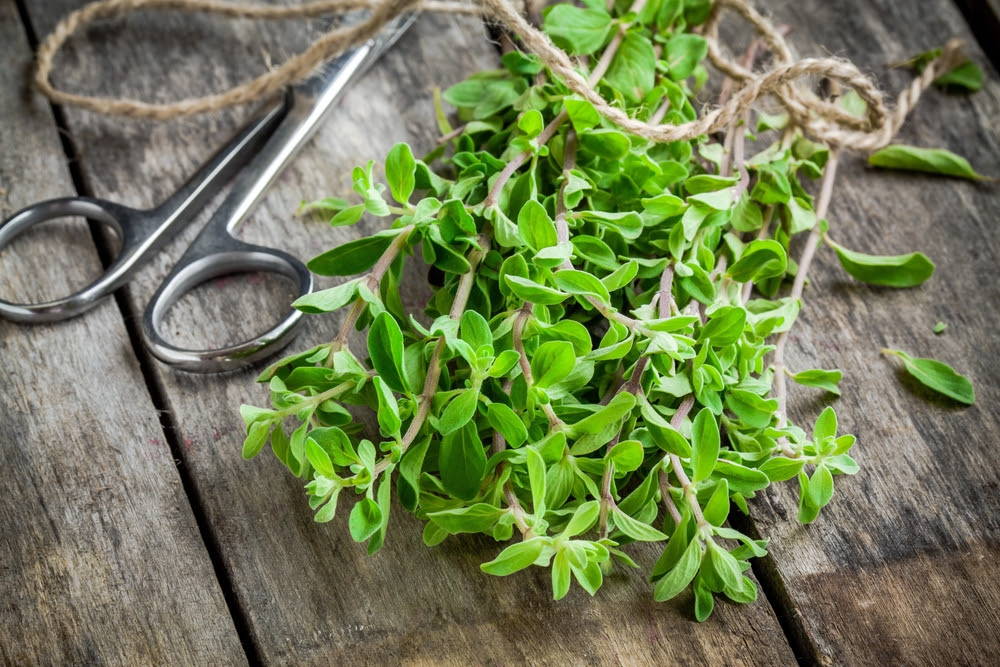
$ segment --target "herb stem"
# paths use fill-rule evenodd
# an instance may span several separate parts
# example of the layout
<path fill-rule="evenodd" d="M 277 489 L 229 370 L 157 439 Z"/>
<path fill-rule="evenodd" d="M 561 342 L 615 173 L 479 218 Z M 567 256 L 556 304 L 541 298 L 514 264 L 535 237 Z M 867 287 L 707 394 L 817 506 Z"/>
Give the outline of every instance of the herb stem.
<path fill-rule="evenodd" d="M 533 375 L 523 342 L 523 331 L 528 318 L 532 312 L 533 306 L 532 302 L 525 302 L 516 315 L 513 325 L 512 332 L 513 348 L 519 354 L 518 361 L 526 384 L 529 389 L 534 385 Z M 560 428 L 565 425 L 562 419 L 556 415 L 550 403 L 542 403 L 542 409 L 548 420 L 550 429 Z"/>
<path fill-rule="evenodd" d="M 820 221 L 826 216 L 832 194 L 838 163 L 838 154 L 836 150 L 831 150 L 829 159 L 824 170 L 816 210 L 817 221 L 807 240 L 798 264 L 798 268 L 790 296 L 793 301 L 801 298 L 808 272 L 822 236 L 820 229 Z M 778 402 L 778 428 L 784 428 L 787 422 L 787 389 L 785 353 L 789 332 L 785 331 L 780 334 L 776 343 L 772 365 L 775 373 L 775 397 Z M 788 446 L 787 438 L 783 437 L 777 442 L 784 455 L 791 458 L 799 455 Z"/>
<path fill-rule="evenodd" d="M 403 454 L 417 437 L 429 414 L 432 401 L 437 389 L 441 371 L 441 357 L 446 345 L 443 336 L 437 342 L 430 358 L 424 384 L 421 395 L 418 399 L 418 408 L 402 438 L 399 454 Z M 461 276 L 449 314 L 452 319 L 459 319 L 466 306 L 476 274 L 476 270 L 479 263 L 489 250 L 491 243 L 488 234 L 479 234 L 479 247 L 472 250 L 467 258 L 470 267 L 468 271 Z M 392 464 L 390 457 L 385 457 L 377 465 L 375 469 L 376 476 Z"/>
<path fill-rule="evenodd" d="M 368 287 L 372 292 L 376 292 L 384 275 L 404 247 L 414 228 L 413 224 L 403 227 L 376 262 L 372 269 L 365 278 Z M 359 318 L 364 311 L 366 304 L 365 299 L 359 296 L 353 301 L 336 337 L 331 343 L 331 353 L 328 357 L 326 363 L 328 367 L 332 366 L 334 352 L 347 346 L 350 334 Z"/>

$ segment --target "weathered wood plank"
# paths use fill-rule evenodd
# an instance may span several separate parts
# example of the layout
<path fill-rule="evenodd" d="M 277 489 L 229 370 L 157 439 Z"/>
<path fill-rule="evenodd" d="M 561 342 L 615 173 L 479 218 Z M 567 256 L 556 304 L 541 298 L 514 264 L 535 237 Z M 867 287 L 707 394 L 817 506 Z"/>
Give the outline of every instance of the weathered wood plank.
<path fill-rule="evenodd" d="M 1000 284 L 995 277 L 1000 247 L 995 231 L 1000 208 L 995 185 L 978 185 L 927 176 L 869 171 L 858 157 L 844 163 L 831 209 L 832 235 L 849 248 L 883 255 L 922 249 L 937 263 L 937 273 L 924 287 L 907 290 L 877 289 L 850 281 L 829 250 L 820 253 L 803 315 L 788 351 L 792 370 L 839 367 L 845 369 L 844 397 L 835 403 L 844 431 L 858 434 L 857 456 L 863 471 L 855 478 L 838 478 L 837 496 L 813 526 L 795 524 L 796 492 L 771 493 L 755 506 L 760 532 L 771 539 L 775 565 L 818 660 L 835 664 L 988 664 L 1000 657 L 1000 587 L 1000 523 L 996 495 L 1000 480 L 994 452 L 1000 437 L 1000 336 Z M 951 3 L 874 1 L 845 3 L 779 0 L 767 4 L 777 19 L 795 27 L 790 37 L 802 55 L 825 53 L 848 56 L 876 73 L 886 90 L 900 90 L 910 75 L 883 67 L 960 35 L 970 42 L 970 53 L 986 70 L 988 82 L 984 91 L 968 97 L 928 91 L 902 133 L 901 141 L 921 146 L 950 148 L 966 156 L 982 173 L 1000 175 L 1000 83 Z M 945 360 L 974 379 L 978 405 L 964 409 L 934 398 L 878 354 L 886 345 Z M 795 417 L 810 424 L 825 402 L 817 392 L 793 386 Z M 942 336 L 930 331 L 939 319 L 950 325 Z"/>
<path fill-rule="evenodd" d="M 266 458 L 247 464 L 239 458 L 240 428 L 234 413 L 238 403 L 266 400 L 249 373 L 204 378 L 157 369 L 185 446 L 185 453 L 259 652 L 266 661 L 304 663 L 358 663 L 390 660 L 456 663 L 610 663 L 771 664 L 792 662 L 792 656 L 766 600 L 746 609 L 723 604 L 710 622 L 697 625 L 689 619 L 689 598 L 667 606 L 652 604 L 648 585 L 638 576 L 613 584 L 594 601 L 577 592 L 563 603 L 552 603 L 543 573 L 499 579 L 483 576 L 477 566 L 498 551 L 494 544 L 462 539 L 431 551 L 421 544 L 418 523 L 396 512 L 388 546 L 371 558 L 348 537 L 343 518 L 326 527 L 312 523 L 299 483 Z M 290 214 L 300 199 L 349 192 L 349 168 L 383 154 L 395 141 L 408 140 L 420 150 L 430 148 L 434 131 L 429 87 L 453 83 L 476 69 L 493 66 L 497 59 L 477 21 L 423 16 L 410 34 L 350 92 L 342 108 L 286 174 L 242 236 L 309 257 L 351 235 L 371 233 L 379 223 L 364 222 L 360 229 L 335 230 L 293 219 Z M 185 94 L 220 87 L 261 68 L 256 44 L 278 44 L 291 53 L 308 35 L 269 25 L 210 27 L 198 20 L 161 18 L 155 35 L 144 18 L 129 19 L 128 38 L 121 25 L 93 30 L 64 63 L 62 80 L 73 87 L 153 95 L 155 87 Z M 100 118 L 70 110 L 70 127 L 84 151 L 83 167 L 98 194 L 145 205 L 164 195 L 235 127 L 233 115 L 153 125 Z M 234 281 L 202 289 L 174 320 L 178 332 L 205 331 L 200 340 L 222 340 L 226 329 L 250 321 L 258 309 L 277 314 L 260 289 L 240 290 Z M 143 272 L 133 293 L 142 302 L 168 267 L 165 259 Z M 312 318 L 300 342 L 325 340 L 335 331 L 336 320 Z M 55 2 L 32 9 L 46 26 L 72 2 Z M 173 244 L 167 254 L 176 259 L 182 244 Z M 121 70 L 123 82 L 107 73 Z M 213 60 L 211 53 L 232 54 Z"/>
<path fill-rule="evenodd" d="M 57 325 L 24 326 L 0 320 L 0 489 L 0 664 L 64 664 L 241 663 L 245 658 L 181 484 L 115 302 L 110 299 L 85 316 Z M 0 4 L 0 146 L 0 219 L 35 200 L 74 193 L 49 105 L 24 85 L 32 57 L 13 1 Z M 28 234 L 0 253 L 0 295 L 9 300 L 60 296 L 99 274 L 101 267 L 90 233 L 83 223 Z"/>

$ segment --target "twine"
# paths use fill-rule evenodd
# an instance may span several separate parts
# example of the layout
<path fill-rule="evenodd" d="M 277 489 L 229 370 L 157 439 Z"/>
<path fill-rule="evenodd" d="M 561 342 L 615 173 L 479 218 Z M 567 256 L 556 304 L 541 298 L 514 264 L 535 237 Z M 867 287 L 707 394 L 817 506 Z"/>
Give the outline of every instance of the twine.
<path fill-rule="evenodd" d="M 900 95 L 890 112 L 878 87 L 851 62 L 833 57 L 794 59 L 786 40 L 775 26 L 744 0 L 716 0 L 703 32 L 708 42 L 708 57 L 714 66 L 741 85 L 725 104 L 690 122 L 676 125 L 645 122 L 631 117 L 599 94 L 564 51 L 526 20 L 510 0 L 317 0 L 293 7 L 238 3 L 225 0 L 97 0 L 65 16 L 38 48 L 35 81 L 40 90 L 55 103 L 79 107 L 104 114 L 163 120 L 221 109 L 265 98 L 308 76 L 317 65 L 375 36 L 386 24 L 404 12 L 428 12 L 480 15 L 499 24 L 519 38 L 525 50 L 536 55 L 569 89 L 591 103 L 601 115 L 625 131 L 656 142 L 688 140 L 722 130 L 742 116 L 762 96 L 773 95 L 807 135 L 837 148 L 873 150 L 889 143 L 924 90 L 939 76 L 961 62 L 960 41 L 950 41 L 939 56 Z M 85 25 L 98 20 L 127 15 L 143 8 L 205 13 L 237 18 L 268 19 L 301 18 L 368 10 L 367 18 L 359 23 L 337 27 L 321 35 L 307 49 L 271 71 L 220 93 L 162 104 L 129 99 L 85 95 L 59 90 L 51 82 L 55 56 L 68 39 Z M 773 55 L 773 67 L 758 74 L 723 55 L 718 38 L 718 25 L 724 10 L 732 10 L 752 26 Z M 866 117 L 860 118 L 791 84 L 805 76 L 826 77 L 856 91 L 866 103 Z"/>

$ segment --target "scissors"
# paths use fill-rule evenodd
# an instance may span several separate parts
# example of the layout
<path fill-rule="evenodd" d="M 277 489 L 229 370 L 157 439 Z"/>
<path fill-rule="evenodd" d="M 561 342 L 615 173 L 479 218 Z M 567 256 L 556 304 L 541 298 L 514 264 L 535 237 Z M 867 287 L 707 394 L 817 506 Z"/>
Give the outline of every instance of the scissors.
<path fill-rule="evenodd" d="M 208 280 L 228 274 L 257 271 L 281 274 L 296 283 L 299 297 L 312 292 L 313 278 L 302 262 L 281 250 L 245 243 L 232 234 L 258 203 L 270 185 L 317 129 L 351 79 L 361 74 L 406 31 L 416 17 L 405 14 L 388 25 L 379 35 L 322 66 L 315 74 L 287 90 L 282 103 L 248 124 L 160 206 L 140 211 L 109 201 L 88 197 L 72 197 L 46 200 L 27 207 L 0 224 L 0 249 L 35 224 L 66 216 L 81 216 L 111 227 L 121 239 L 121 252 L 100 278 L 69 296 L 41 303 L 23 304 L 0 300 L 0 317 L 27 323 L 54 322 L 74 317 L 96 306 L 99 300 L 129 281 L 134 272 L 196 216 L 207 202 L 235 176 L 231 191 L 152 296 L 144 312 L 141 330 L 143 341 L 154 356 L 172 366 L 194 372 L 218 372 L 239 368 L 275 353 L 290 342 L 303 313 L 293 309 L 274 328 L 250 340 L 220 348 L 204 350 L 182 348 L 167 342 L 159 332 L 166 312 L 185 293 Z"/>

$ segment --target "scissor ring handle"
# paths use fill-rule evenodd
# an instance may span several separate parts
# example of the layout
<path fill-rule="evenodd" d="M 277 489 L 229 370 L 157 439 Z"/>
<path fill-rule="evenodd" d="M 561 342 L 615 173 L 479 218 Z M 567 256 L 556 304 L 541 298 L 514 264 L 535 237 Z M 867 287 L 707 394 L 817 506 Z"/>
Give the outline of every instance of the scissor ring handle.
<path fill-rule="evenodd" d="M 39 202 L 21 210 L 0 224 L 0 250 L 17 236 L 38 224 L 69 216 L 80 216 L 106 225 L 112 228 L 122 240 L 122 248 L 117 260 L 98 278 L 88 285 L 65 297 L 37 303 L 16 303 L 0 299 L 0 316 L 10 320 L 27 323 L 41 323 L 65 320 L 95 307 L 101 298 L 111 293 L 126 281 L 138 258 L 135 246 L 137 231 L 133 229 L 135 221 L 145 213 L 104 200 L 87 197 L 68 197 Z"/>
<path fill-rule="evenodd" d="M 209 280 L 229 274 L 256 271 L 280 274 L 294 280 L 299 296 L 311 293 L 314 279 L 308 269 L 296 258 L 280 250 L 244 243 L 227 235 L 224 248 L 204 254 L 197 253 L 197 244 L 191 248 L 161 285 L 150 301 L 143 316 L 142 331 L 145 344 L 154 356 L 163 362 L 184 370 L 195 372 L 217 372 L 237 369 L 273 354 L 291 342 L 303 313 L 293 309 L 277 324 L 268 331 L 253 338 L 230 346 L 205 350 L 182 348 L 166 341 L 160 331 L 166 312 L 187 292 Z"/>

